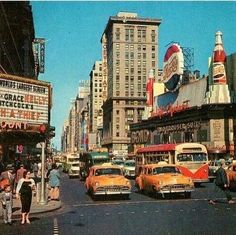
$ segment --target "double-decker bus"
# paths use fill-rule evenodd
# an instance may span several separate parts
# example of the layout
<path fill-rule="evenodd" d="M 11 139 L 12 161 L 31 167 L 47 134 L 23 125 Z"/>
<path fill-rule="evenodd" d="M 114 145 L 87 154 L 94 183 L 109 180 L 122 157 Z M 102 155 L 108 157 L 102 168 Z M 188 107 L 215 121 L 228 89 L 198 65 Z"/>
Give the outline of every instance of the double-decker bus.
<path fill-rule="evenodd" d="M 136 164 L 135 171 L 136 176 L 140 174 L 141 169 L 143 165 L 155 163 L 161 163 L 176 164 L 182 173 L 184 175 L 192 178 L 195 184 L 198 184 L 209 181 L 208 176 L 208 172 L 209 168 L 208 163 L 208 155 L 206 147 L 204 145 L 197 143 L 182 143 L 180 144 L 167 144 L 153 145 L 140 148 L 137 151 L 135 159 Z"/>

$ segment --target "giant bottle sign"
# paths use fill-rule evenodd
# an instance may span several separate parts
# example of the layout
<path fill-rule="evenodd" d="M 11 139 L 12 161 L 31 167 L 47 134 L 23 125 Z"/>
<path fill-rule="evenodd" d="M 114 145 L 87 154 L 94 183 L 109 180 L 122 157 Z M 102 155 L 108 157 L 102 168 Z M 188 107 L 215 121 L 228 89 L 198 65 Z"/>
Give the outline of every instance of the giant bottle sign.
<path fill-rule="evenodd" d="M 164 57 L 163 70 L 163 77 L 162 81 L 165 85 L 166 88 L 170 91 L 174 91 L 178 89 L 181 86 L 182 82 L 182 77 L 183 73 L 184 65 L 183 53 L 182 50 L 178 44 L 173 44 L 168 48 L 166 53 Z"/>
<path fill-rule="evenodd" d="M 218 84 L 226 84 L 226 76 L 225 67 L 226 55 L 223 47 L 222 38 L 222 33 L 219 31 L 217 31 L 215 37 L 215 45 L 213 53 L 213 63 L 212 68 L 213 84 L 217 85 Z"/>
<path fill-rule="evenodd" d="M 148 106 L 152 107 L 153 105 L 153 92 L 154 76 L 152 68 L 149 73 L 149 74 L 146 86 L 146 90 L 147 102 L 146 100 L 147 106 Z"/>

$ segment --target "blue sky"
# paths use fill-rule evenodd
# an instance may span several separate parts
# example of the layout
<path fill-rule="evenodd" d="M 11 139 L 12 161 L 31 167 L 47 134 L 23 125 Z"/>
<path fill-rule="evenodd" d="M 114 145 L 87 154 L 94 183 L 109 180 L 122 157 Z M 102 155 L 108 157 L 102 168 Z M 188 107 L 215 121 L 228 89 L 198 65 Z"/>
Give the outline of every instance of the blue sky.
<path fill-rule="evenodd" d="M 157 18 L 162 20 L 159 31 L 159 67 L 162 68 L 162 63 L 164 55 L 170 42 L 179 42 L 181 46 L 194 48 L 194 69 L 200 70 L 202 74 L 207 74 L 208 57 L 211 56 L 214 46 L 215 32 L 219 30 L 223 32 L 223 41 L 226 54 L 231 54 L 236 52 L 236 2 L 221 2 L 205 1 L 201 2 L 197 1 L 188 2 L 170 1 L 98 1 L 43 1 L 32 1 L 32 6 L 35 28 L 35 36 L 45 38 L 46 42 L 45 73 L 39 76 L 39 80 L 43 80 L 51 82 L 53 89 L 53 103 L 51 124 L 56 126 L 56 136 L 52 141 L 60 150 L 60 140 L 63 123 L 67 119 L 70 107 L 70 100 L 76 97 L 79 81 L 89 79 L 89 74 L 95 61 L 101 59 L 101 46 L 100 39 L 109 17 L 116 15 L 120 11 L 136 12 L 139 17 L 150 18 Z"/>

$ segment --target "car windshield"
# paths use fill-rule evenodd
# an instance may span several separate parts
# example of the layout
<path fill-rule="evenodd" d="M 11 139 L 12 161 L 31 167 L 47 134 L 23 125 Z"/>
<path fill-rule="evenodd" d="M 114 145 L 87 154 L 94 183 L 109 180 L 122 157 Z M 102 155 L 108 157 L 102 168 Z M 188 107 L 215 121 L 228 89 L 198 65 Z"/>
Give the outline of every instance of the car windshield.
<path fill-rule="evenodd" d="M 124 165 L 130 167 L 135 167 L 135 162 L 131 161 L 133 162 L 125 162 Z"/>
<path fill-rule="evenodd" d="M 121 170 L 117 168 L 106 168 L 104 169 L 98 169 L 95 171 L 95 175 L 97 176 L 104 175 L 121 175 Z"/>
<path fill-rule="evenodd" d="M 153 175 L 164 173 L 180 173 L 179 169 L 175 167 L 165 166 L 167 167 L 158 167 L 153 169 Z"/>

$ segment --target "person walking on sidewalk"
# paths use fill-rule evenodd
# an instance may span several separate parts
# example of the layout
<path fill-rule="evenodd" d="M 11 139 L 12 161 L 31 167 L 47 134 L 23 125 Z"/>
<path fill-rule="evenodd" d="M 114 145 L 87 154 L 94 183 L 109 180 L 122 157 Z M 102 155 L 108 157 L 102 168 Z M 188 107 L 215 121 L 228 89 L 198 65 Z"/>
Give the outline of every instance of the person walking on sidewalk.
<path fill-rule="evenodd" d="M 219 193 L 224 193 L 224 194 L 226 197 L 229 204 L 231 204 L 235 203 L 232 199 L 231 192 L 230 194 L 229 187 L 229 182 L 227 174 L 224 168 L 225 166 L 225 161 L 224 159 L 220 159 L 219 162 L 220 166 L 218 170 L 216 172 L 215 187 L 215 191 L 213 196 L 215 196 Z M 217 200 L 214 198 L 209 200 L 209 203 L 215 205 Z"/>
<path fill-rule="evenodd" d="M 14 190 L 15 190 L 20 179 L 23 178 L 23 175 L 26 170 L 27 169 L 25 169 L 23 164 L 21 164 L 19 169 L 17 170 L 15 179 L 15 183 Z"/>
<path fill-rule="evenodd" d="M 4 190 L 1 195 L 0 197 L 1 205 L 2 203 L 3 220 L 5 224 L 13 225 L 12 224 L 12 214 L 13 198 L 10 184 L 8 184 L 4 186 Z"/>
<path fill-rule="evenodd" d="M 29 215 L 32 199 L 32 190 L 36 189 L 35 188 L 35 183 L 33 179 L 31 178 L 30 177 L 30 171 L 25 171 L 23 174 L 23 178 L 19 180 L 16 190 L 16 198 L 18 199 L 20 198 L 22 207 L 21 210 L 22 215 L 22 219 L 21 224 L 25 224 L 25 222 L 28 224 L 30 224 Z M 20 197 L 19 196 L 20 194 Z"/>
<path fill-rule="evenodd" d="M 50 195 L 49 195 L 51 200 L 59 200 L 59 195 L 60 179 L 60 174 L 57 168 L 57 166 L 54 162 L 52 165 L 52 169 L 51 169 L 48 177 L 49 179 L 49 186 L 51 187 L 50 191 Z"/>

